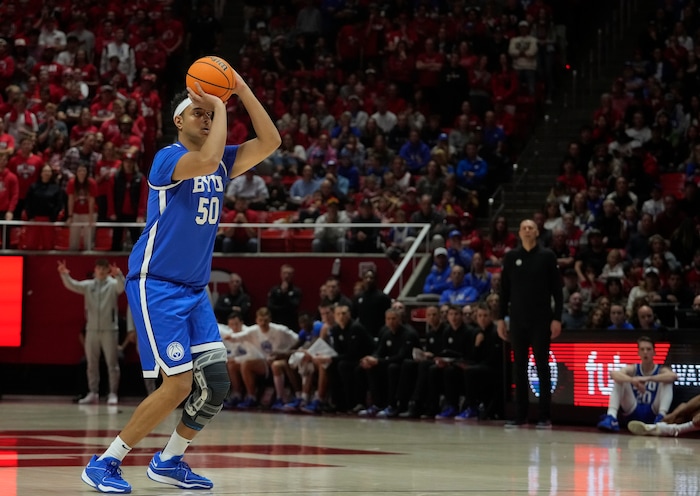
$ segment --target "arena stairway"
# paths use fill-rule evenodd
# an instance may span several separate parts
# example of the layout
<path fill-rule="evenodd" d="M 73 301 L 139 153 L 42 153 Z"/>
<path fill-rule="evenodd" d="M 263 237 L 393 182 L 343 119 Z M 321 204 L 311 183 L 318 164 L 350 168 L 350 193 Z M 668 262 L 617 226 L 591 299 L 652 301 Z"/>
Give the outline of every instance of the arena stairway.
<path fill-rule="evenodd" d="M 604 51 L 599 72 L 597 61 L 590 63 L 590 53 L 597 54 L 597 29 L 591 29 L 592 37 L 578 48 L 577 60 L 585 61 L 562 73 L 559 90 L 552 104 L 540 109 L 533 133 L 518 160 L 518 174 L 527 167 L 527 173 L 519 184 L 504 184 L 503 209 L 499 212 L 508 219 L 510 230 L 516 230 L 518 220 L 532 215 L 534 211 L 542 208 L 559 172 L 560 165 L 570 142 L 578 139 L 581 126 L 592 123 L 592 113 L 599 105 L 601 94 L 610 90 L 613 80 L 621 74 L 624 62 L 632 57 L 638 37 L 648 18 L 648 7 L 640 4 L 638 11 L 632 13 L 632 24 L 625 28 L 624 36 L 616 38 L 608 51 Z M 487 234 L 493 217 L 479 220 L 479 227 Z M 606 16 L 599 16 L 599 27 L 603 28 L 609 18 L 618 18 L 610 13 Z M 496 196 L 492 212 L 495 214 L 502 200 Z M 574 84 L 573 69 L 576 69 L 576 83 Z"/>

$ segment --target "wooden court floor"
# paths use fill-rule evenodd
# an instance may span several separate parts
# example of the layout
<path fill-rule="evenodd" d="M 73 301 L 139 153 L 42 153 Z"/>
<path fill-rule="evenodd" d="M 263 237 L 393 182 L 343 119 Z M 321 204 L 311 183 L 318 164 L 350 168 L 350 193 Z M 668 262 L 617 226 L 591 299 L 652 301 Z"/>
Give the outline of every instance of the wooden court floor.
<path fill-rule="evenodd" d="M 593 429 L 556 427 L 550 431 L 538 431 L 531 427 L 507 432 L 500 423 L 416 421 L 362 419 L 345 416 L 312 416 L 224 411 L 194 442 L 185 458 L 198 472 L 211 478 L 216 485 L 212 491 L 185 491 L 151 482 L 144 473 L 152 454 L 163 447 L 179 417 L 175 414 L 131 452 L 124 465 L 124 475 L 137 495 L 213 495 L 328 496 L 358 495 L 366 496 L 541 495 L 700 495 L 700 445 L 697 438 L 653 438 L 599 433 Z M 5 397 L 0 403 L 0 496 L 81 495 L 97 494 L 80 480 L 81 469 L 93 453 L 101 453 L 132 413 L 136 400 L 116 407 L 74 405 L 68 397 Z"/>

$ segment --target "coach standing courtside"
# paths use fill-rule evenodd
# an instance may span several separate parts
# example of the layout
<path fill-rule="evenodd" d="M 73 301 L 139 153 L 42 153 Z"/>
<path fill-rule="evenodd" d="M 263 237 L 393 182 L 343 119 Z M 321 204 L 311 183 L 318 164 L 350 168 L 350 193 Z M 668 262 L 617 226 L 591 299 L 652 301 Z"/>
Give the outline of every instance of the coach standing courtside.
<path fill-rule="evenodd" d="M 561 332 L 560 318 L 563 304 L 562 285 L 555 254 L 550 250 L 539 246 L 537 240 L 539 234 L 536 224 L 531 220 L 523 220 L 520 225 L 519 234 L 521 246 L 506 253 L 503 264 L 502 279 L 502 289 L 500 301 L 500 319 L 497 323 L 497 332 L 503 340 L 510 341 L 514 356 L 514 362 L 516 393 L 516 414 L 514 420 L 507 422 L 505 427 L 517 427 L 527 422 L 528 408 L 528 371 L 529 347 L 532 346 L 539 378 L 539 418 L 536 427 L 545 429 L 551 427 L 550 415 L 551 399 L 551 381 L 549 365 L 549 351 L 551 339 L 558 337 Z M 510 316 L 510 324 L 508 329 L 503 319 Z"/>

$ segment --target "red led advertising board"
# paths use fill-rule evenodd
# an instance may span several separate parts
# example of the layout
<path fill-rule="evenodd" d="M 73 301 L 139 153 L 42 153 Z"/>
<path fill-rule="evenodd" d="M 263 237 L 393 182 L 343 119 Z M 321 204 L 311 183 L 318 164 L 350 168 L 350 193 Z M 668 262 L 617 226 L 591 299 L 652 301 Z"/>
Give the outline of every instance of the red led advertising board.
<path fill-rule="evenodd" d="M 1 256 L 0 262 L 0 347 L 19 347 L 21 342 L 22 306 L 23 284 L 23 257 L 15 256 Z"/>
<path fill-rule="evenodd" d="M 613 384 L 610 374 L 612 370 L 620 369 L 627 365 L 639 363 L 636 339 L 629 342 L 561 342 L 551 344 L 549 361 L 553 395 L 551 400 L 555 403 L 592 407 L 607 407 Z M 672 355 L 679 355 L 683 353 L 671 353 L 671 343 L 656 343 L 656 351 L 655 362 L 668 365 L 680 376 L 674 387 L 697 387 L 699 378 L 700 365 L 695 365 L 684 357 L 676 356 L 679 361 L 675 364 Z M 529 360 L 528 375 L 532 401 L 539 396 L 539 385 L 534 358 L 531 352 Z"/>

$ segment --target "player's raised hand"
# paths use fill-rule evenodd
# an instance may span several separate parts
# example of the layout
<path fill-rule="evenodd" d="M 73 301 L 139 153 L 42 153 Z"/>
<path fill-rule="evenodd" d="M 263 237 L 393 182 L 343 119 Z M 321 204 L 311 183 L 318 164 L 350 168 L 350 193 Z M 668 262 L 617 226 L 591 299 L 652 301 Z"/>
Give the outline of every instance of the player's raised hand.
<path fill-rule="evenodd" d="M 188 95 L 194 104 L 206 110 L 213 111 L 219 106 L 221 106 L 225 108 L 223 103 L 219 97 L 204 92 L 204 91 L 199 83 L 195 83 L 196 91 L 188 86 L 187 88 Z"/>
<path fill-rule="evenodd" d="M 110 267 L 110 275 L 114 277 L 121 274 L 121 269 L 115 264 L 110 264 L 109 269 Z"/>
<path fill-rule="evenodd" d="M 70 272 L 67 267 L 66 264 L 65 260 L 59 260 L 57 263 L 57 269 L 60 275 L 61 274 L 69 274 Z"/>

